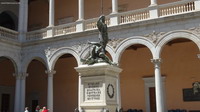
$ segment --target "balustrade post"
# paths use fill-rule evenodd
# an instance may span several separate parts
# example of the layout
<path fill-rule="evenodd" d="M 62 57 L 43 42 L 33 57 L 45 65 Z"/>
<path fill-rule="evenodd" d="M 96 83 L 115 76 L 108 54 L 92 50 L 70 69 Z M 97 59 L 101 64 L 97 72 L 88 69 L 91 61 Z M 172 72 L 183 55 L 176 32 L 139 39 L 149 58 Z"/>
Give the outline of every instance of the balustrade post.
<path fill-rule="evenodd" d="M 85 30 L 85 27 L 84 20 L 82 20 L 78 21 L 80 20 L 76 21 L 76 32 L 81 32 Z"/>
<path fill-rule="evenodd" d="M 54 35 L 54 27 L 48 27 L 47 30 L 47 38 L 55 36 Z"/>
<path fill-rule="evenodd" d="M 150 18 L 152 19 L 160 17 L 159 16 L 158 6 L 156 5 L 150 5 L 149 8 Z"/>
<path fill-rule="evenodd" d="M 200 0 L 195 0 L 194 3 L 195 7 L 194 5 L 195 9 L 196 10 L 200 10 Z"/>
<path fill-rule="evenodd" d="M 115 26 L 119 24 L 119 20 L 118 13 L 114 14 L 111 14 L 110 17 L 110 26 Z"/>

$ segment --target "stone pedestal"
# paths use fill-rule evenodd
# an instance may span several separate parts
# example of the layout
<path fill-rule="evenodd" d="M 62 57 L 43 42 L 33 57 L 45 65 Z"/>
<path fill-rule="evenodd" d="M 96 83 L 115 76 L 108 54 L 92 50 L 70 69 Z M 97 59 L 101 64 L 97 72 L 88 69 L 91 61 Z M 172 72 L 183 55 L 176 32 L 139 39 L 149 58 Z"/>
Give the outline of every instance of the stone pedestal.
<path fill-rule="evenodd" d="M 80 108 L 83 110 L 80 112 L 108 112 L 105 110 L 109 110 L 109 112 L 115 112 L 119 104 L 117 102 L 118 90 L 117 86 L 117 82 L 119 75 L 119 74 L 122 70 L 120 68 L 113 66 L 110 65 L 106 63 L 96 63 L 98 64 L 90 65 L 82 65 L 78 67 L 75 68 L 78 73 L 79 71 L 79 74 L 81 78 L 80 93 Z"/>

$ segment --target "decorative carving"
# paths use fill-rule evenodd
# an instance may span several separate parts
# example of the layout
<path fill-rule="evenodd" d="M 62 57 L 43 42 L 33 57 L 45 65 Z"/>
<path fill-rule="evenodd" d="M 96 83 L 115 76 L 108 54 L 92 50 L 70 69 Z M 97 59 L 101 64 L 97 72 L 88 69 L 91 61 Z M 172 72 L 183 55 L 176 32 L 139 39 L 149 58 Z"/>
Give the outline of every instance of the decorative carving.
<path fill-rule="evenodd" d="M 47 57 L 51 57 L 53 53 L 57 48 L 52 48 L 48 47 L 48 48 L 44 50 Z"/>
<path fill-rule="evenodd" d="M 151 59 L 151 62 L 154 64 L 155 68 L 160 68 L 161 59 L 159 58 L 157 59 Z"/>
<path fill-rule="evenodd" d="M 74 48 L 76 52 L 77 51 L 79 53 L 88 46 L 86 43 L 80 43 L 80 42 L 72 46 L 73 50 Z"/>
<path fill-rule="evenodd" d="M 198 35 L 200 35 L 200 26 L 198 27 L 194 27 L 187 30 L 192 31 L 190 32 L 194 33 Z"/>
<path fill-rule="evenodd" d="M 126 39 L 127 38 L 120 38 L 118 39 L 114 39 L 109 41 L 108 44 L 114 48 L 116 48 L 119 43 Z"/>
<path fill-rule="evenodd" d="M 45 72 L 48 76 L 49 77 L 53 77 L 53 75 L 57 72 L 54 70 L 46 70 Z"/>
<path fill-rule="evenodd" d="M 15 73 L 12 75 L 16 77 L 16 79 L 20 80 L 24 80 L 28 75 L 28 73 Z"/>
<path fill-rule="evenodd" d="M 115 87 L 111 84 L 110 83 L 107 87 L 107 95 L 110 96 L 108 97 L 112 99 L 114 96 L 114 91 L 115 93 L 114 88 Z"/>
<path fill-rule="evenodd" d="M 154 43 L 156 43 L 159 38 L 164 34 L 166 33 L 162 32 L 156 33 L 154 30 L 151 34 L 143 35 L 152 41 Z"/>

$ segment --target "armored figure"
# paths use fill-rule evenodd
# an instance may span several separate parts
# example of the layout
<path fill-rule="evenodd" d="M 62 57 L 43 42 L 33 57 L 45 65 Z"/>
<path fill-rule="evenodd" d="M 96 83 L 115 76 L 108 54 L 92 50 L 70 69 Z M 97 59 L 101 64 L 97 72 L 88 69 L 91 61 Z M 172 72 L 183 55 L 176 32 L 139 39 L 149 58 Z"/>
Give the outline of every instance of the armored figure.
<path fill-rule="evenodd" d="M 112 65 L 114 65 L 112 61 L 107 57 L 105 53 L 106 53 L 106 50 L 105 49 L 109 39 L 108 40 L 107 25 L 105 23 L 105 16 L 100 16 L 99 20 L 97 21 L 97 25 L 99 32 L 99 42 L 88 42 L 88 45 L 89 43 L 92 47 L 92 50 L 90 56 L 86 59 L 81 59 L 81 60 L 84 64 L 88 64 L 91 65 L 97 63 L 104 62 L 108 63 Z"/>

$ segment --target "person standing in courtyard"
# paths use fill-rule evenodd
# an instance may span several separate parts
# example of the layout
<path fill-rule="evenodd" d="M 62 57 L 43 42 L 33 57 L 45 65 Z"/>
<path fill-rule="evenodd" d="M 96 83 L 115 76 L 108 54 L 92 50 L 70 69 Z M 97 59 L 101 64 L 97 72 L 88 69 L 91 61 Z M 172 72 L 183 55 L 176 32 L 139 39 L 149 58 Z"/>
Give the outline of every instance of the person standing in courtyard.
<path fill-rule="evenodd" d="M 38 105 L 35 110 L 35 112 L 40 112 L 40 106 Z"/>
<path fill-rule="evenodd" d="M 25 107 L 25 111 L 23 112 L 29 112 L 28 109 L 28 107 Z"/>
<path fill-rule="evenodd" d="M 43 107 L 42 112 L 48 112 L 48 108 L 47 110 L 46 107 Z"/>

